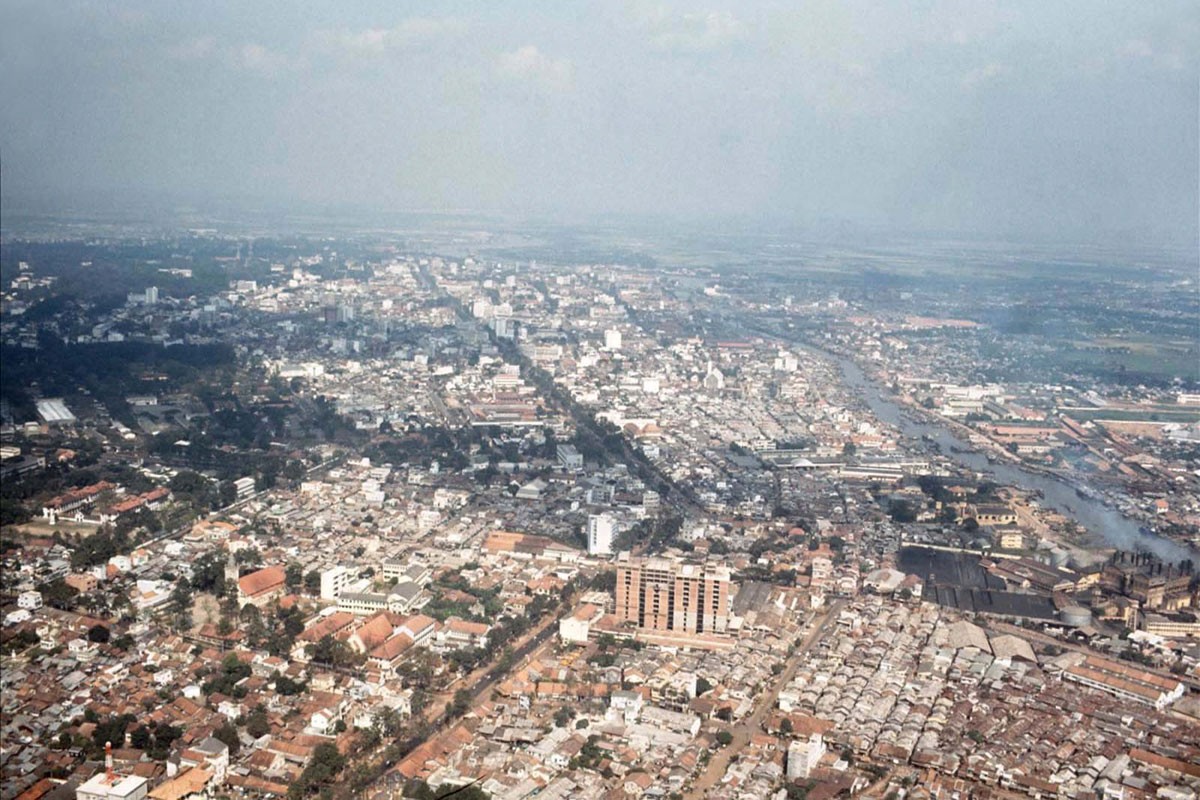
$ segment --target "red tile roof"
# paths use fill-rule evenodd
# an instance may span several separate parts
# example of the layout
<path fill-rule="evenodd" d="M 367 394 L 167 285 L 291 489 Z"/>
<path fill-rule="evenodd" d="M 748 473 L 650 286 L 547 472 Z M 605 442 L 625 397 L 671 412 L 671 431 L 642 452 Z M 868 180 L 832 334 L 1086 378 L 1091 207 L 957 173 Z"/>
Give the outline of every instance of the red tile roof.
<path fill-rule="evenodd" d="M 238 582 L 239 591 L 246 596 L 253 597 L 278 589 L 284 585 L 286 578 L 284 568 L 273 566 L 261 569 L 240 578 Z"/>

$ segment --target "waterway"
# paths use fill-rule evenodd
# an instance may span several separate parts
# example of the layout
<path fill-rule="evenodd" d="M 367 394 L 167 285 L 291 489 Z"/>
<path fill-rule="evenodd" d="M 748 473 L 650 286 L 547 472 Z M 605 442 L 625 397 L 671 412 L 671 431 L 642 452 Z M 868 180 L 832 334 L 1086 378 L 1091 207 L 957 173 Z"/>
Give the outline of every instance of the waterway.
<path fill-rule="evenodd" d="M 896 427 L 907 437 L 923 437 L 937 444 L 944 455 L 967 469 L 982 473 L 989 473 L 997 483 L 1040 491 L 1043 497 L 1040 503 L 1070 518 L 1114 547 L 1130 551 L 1145 550 L 1169 561 L 1177 561 L 1188 558 L 1200 560 L 1200 553 L 1182 544 L 1145 530 L 1135 521 L 1096 500 L 1079 497 L 1073 486 L 1062 480 L 1005 462 L 991 462 L 981 453 L 965 448 L 967 443 L 955 436 L 948 427 L 915 419 L 898 404 L 884 395 L 884 390 L 868 377 L 859 366 L 849 359 L 827 351 L 809 348 L 820 355 L 836 360 L 846 383 L 860 394 L 877 418 Z"/>

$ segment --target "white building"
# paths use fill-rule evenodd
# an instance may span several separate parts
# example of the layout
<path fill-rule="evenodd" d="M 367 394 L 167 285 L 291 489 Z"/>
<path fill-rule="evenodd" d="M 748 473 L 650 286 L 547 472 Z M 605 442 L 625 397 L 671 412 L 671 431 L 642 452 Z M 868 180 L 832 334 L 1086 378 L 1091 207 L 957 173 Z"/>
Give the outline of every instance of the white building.
<path fill-rule="evenodd" d="M 603 608 L 586 602 L 572 614 L 560 620 L 559 625 L 559 632 L 560 640 L 565 644 L 571 644 L 586 645 L 590 636 L 591 625 L 599 620 L 603 615 Z"/>
<path fill-rule="evenodd" d="M 122 776 L 101 771 L 76 789 L 76 800 L 144 800 L 148 795 L 147 778 L 136 776 Z"/>
<path fill-rule="evenodd" d="M 510 339 L 515 338 L 516 332 L 516 326 L 513 320 L 508 316 L 503 317 L 497 316 L 492 321 L 492 327 L 497 338 L 506 339 Z"/>
<path fill-rule="evenodd" d="M 18 597 L 18 608 L 32 611 L 39 609 L 43 606 L 43 599 L 41 593 L 35 590 L 30 590 L 21 593 Z"/>
<path fill-rule="evenodd" d="M 615 351 L 621 349 L 622 345 L 622 335 L 620 331 L 616 329 L 606 329 L 604 335 L 604 345 L 606 349 Z"/>
<path fill-rule="evenodd" d="M 642 711 L 644 702 L 641 694 L 629 691 L 619 690 L 611 693 L 609 709 L 606 713 L 606 719 L 612 721 L 621 720 L 628 726 L 636 723 Z"/>
<path fill-rule="evenodd" d="M 589 515 L 587 536 L 588 546 L 588 554 L 593 555 L 611 555 L 614 535 L 614 523 L 612 518 L 606 514 Z"/>
<path fill-rule="evenodd" d="M 324 600 L 337 600 L 350 581 L 352 576 L 349 570 L 342 566 L 336 566 L 329 569 L 323 570 L 320 575 L 320 597 Z"/>
<path fill-rule="evenodd" d="M 96 774 L 76 789 L 76 800 L 144 800 L 148 793 L 148 782 L 146 778 L 132 775 L 126 776 L 115 773 L 113 767 L 111 743 L 106 743 L 106 769 Z"/>
<path fill-rule="evenodd" d="M 559 444 L 556 450 L 557 459 L 560 465 L 569 470 L 579 470 L 583 468 L 583 457 L 573 445 L 567 444 Z"/>
<path fill-rule="evenodd" d="M 253 477 L 244 477 L 233 481 L 237 492 L 237 500 L 245 499 L 253 495 L 255 490 L 255 482 Z"/>
<path fill-rule="evenodd" d="M 773 367 L 775 371 L 794 372 L 799 368 L 798 359 L 791 354 L 781 351 L 774 361 Z"/>
<path fill-rule="evenodd" d="M 24 609 L 19 609 L 8 613 L 4 618 L 3 623 L 5 626 L 18 624 L 29 621 L 32 617 L 31 611 Z"/>
<path fill-rule="evenodd" d="M 821 734 L 814 733 L 806 740 L 796 739 L 789 744 L 787 756 L 787 777 L 789 781 L 807 778 L 826 752 L 826 747 Z"/>

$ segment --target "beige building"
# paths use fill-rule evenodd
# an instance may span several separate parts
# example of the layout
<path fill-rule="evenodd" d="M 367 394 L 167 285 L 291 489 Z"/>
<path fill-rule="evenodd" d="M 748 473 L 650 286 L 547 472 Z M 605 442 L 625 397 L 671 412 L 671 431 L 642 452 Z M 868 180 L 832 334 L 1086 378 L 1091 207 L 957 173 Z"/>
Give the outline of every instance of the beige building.
<path fill-rule="evenodd" d="M 679 563 L 664 559 L 634 559 L 623 553 L 617 565 L 616 614 L 619 621 L 645 630 L 687 633 L 724 633 L 728 630 L 731 611 L 730 572 L 727 567 L 708 563 L 700 564 Z"/>
<path fill-rule="evenodd" d="M 77 572 L 69 575 L 63 580 L 66 584 L 82 594 L 86 594 L 96 590 L 98 584 L 98 580 L 93 574 L 85 572 Z"/>

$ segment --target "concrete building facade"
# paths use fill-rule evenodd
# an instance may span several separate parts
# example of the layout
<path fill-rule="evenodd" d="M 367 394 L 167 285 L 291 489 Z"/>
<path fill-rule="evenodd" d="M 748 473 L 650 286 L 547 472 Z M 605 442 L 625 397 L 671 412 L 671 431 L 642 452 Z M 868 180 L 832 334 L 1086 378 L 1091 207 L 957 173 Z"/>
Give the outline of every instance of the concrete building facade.
<path fill-rule="evenodd" d="M 730 575 L 728 567 L 712 564 L 682 564 L 663 559 L 636 559 L 623 555 L 618 564 L 616 592 L 616 615 L 619 621 L 649 631 L 670 631 L 682 633 L 724 633 L 728 631 L 731 611 Z"/>

